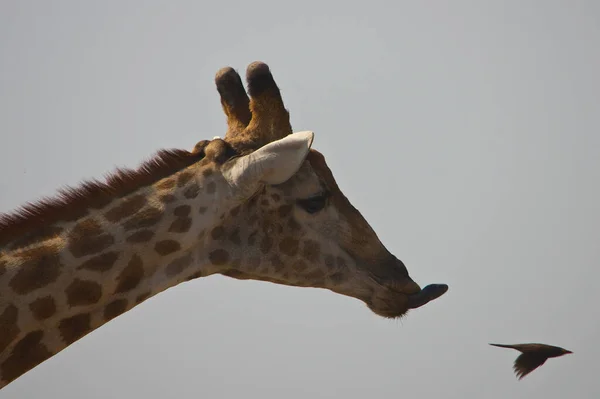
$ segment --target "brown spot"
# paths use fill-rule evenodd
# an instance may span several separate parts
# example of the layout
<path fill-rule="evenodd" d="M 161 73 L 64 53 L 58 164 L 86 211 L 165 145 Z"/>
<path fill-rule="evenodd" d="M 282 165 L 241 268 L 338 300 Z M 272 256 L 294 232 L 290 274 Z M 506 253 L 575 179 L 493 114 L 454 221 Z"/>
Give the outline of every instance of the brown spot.
<path fill-rule="evenodd" d="M 222 238 L 225 232 L 223 227 L 221 226 L 216 226 L 211 232 L 211 236 L 214 240 L 218 240 Z"/>
<path fill-rule="evenodd" d="M 293 218 L 289 218 L 287 224 L 290 229 L 294 231 L 297 231 L 301 229 L 301 227 L 299 223 Z"/>
<path fill-rule="evenodd" d="M 235 207 L 231 209 L 230 214 L 232 217 L 236 217 L 239 213 L 240 210 L 240 206 L 235 206 Z"/>
<path fill-rule="evenodd" d="M 27 259 L 20 266 L 18 271 L 11 280 L 9 284 L 16 294 L 24 295 L 55 282 L 59 275 L 62 267 L 59 257 L 56 253 L 56 247 L 41 247 L 22 252 L 18 255 Z"/>
<path fill-rule="evenodd" d="M 102 235 L 86 237 L 75 241 L 70 241 L 69 245 L 69 249 L 73 256 L 77 258 L 85 256 L 94 254 L 102 251 L 113 245 L 115 241 L 113 236 L 108 234 L 102 234 Z"/>
<path fill-rule="evenodd" d="M 275 269 L 275 272 L 279 272 L 283 269 L 285 265 L 279 256 L 280 255 L 274 254 L 270 259 L 271 262 Z"/>
<path fill-rule="evenodd" d="M 6 271 L 6 262 L 1 260 L 0 261 L 0 276 L 2 276 Z"/>
<path fill-rule="evenodd" d="M 254 195 L 256 196 L 251 197 L 246 203 L 247 208 L 251 210 L 256 207 L 258 199 L 258 195 Z"/>
<path fill-rule="evenodd" d="M 130 291 L 135 288 L 139 285 L 144 275 L 144 271 L 142 259 L 138 254 L 134 254 L 131 258 L 127 265 L 121 272 L 117 278 L 117 286 L 114 293 L 121 293 Z"/>
<path fill-rule="evenodd" d="M 115 241 L 113 236 L 103 232 L 102 228 L 99 223 L 92 219 L 87 219 L 74 226 L 74 227 L 69 234 L 69 249 L 73 256 L 77 258 L 97 253 L 103 251 L 113 244 Z"/>
<path fill-rule="evenodd" d="M 206 192 L 209 194 L 213 194 L 216 190 L 216 183 L 214 182 L 209 182 L 206 187 Z"/>
<path fill-rule="evenodd" d="M 64 230 L 63 228 L 56 226 L 43 226 L 28 234 L 16 240 L 11 243 L 10 248 L 14 250 L 14 249 L 23 248 L 35 243 L 39 243 L 56 237 L 61 234 Z"/>
<path fill-rule="evenodd" d="M 222 249 L 217 249 L 209 253 L 209 258 L 212 264 L 217 265 L 223 265 L 227 263 L 229 259 L 229 255 L 227 251 Z"/>
<path fill-rule="evenodd" d="M 270 250 L 272 248 L 273 242 L 272 238 L 271 238 L 267 235 L 265 235 L 262 239 L 260 245 L 260 249 L 263 254 L 267 254 Z"/>
<path fill-rule="evenodd" d="M 188 187 L 184 190 L 183 194 L 185 198 L 190 199 L 196 198 L 200 192 L 200 187 L 197 183 L 193 183 Z"/>
<path fill-rule="evenodd" d="M 160 190 L 169 190 L 175 187 L 176 183 L 174 179 L 164 179 L 156 183 L 155 187 L 159 189 Z"/>
<path fill-rule="evenodd" d="M 9 304 L 0 315 L 0 353 L 2 353 L 13 340 L 16 339 L 20 331 L 17 324 L 18 316 L 18 308 L 13 304 Z"/>
<path fill-rule="evenodd" d="M 328 269 L 334 269 L 335 267 L 335 259 L 332 255 L 328 254 L 326 256 L 325 254 L 324 262 Z"/>
<path fill-rule="evenodd" d="M 345 281 L 345 276 L 340 272 L 336 272 L 329 277 L 332 283 L 337 284 L 339 284 Z"/>
<path fill-rule="evenodd" d="M 222 275 L 237 279 L 249 279 L 249 276 L 245 273 L 238 270 L 230 269 L 221 273 Z"/>
<path fill-rule="evenodd" d="M 139 212 L 123 224 L 123 228 L 127 231 L 151 227 L 158 223 L 162 217 L 162 211 L 156 208 L 146 208 Z"/>
<path fill-rule="evenodd" d="M 134 233 L 126 238 L 127 243 L 142 243 L 150 241 L 153 237 L 155 233 L 153 231 L 149 230 L 142 230 Z"/>
<path fill-rule="evenodd" d="M 166 266 L 165 273 L 168 277 L 172 277 L 179 274 L 186 268 L 191 265 L 193 259 L 190 253 L 176 259 L 171 262 Z"/>
<path fill-rule="evenodd" d="M 253 246 L 256 241 L 257 236 L 258 234 L 258 230 L 255 230 L 249 235 L 247 240 L 248 244 L 248 245 Z"/>
<path fill-rule="evenodd" d="M 203 170 L 202 173 L 204 177 L 208 177 L 212 175 L 213 174 L 213 170 L 211 168 L 207 168 Z"/>
<path fill-rule="evenodd" d="M 174 195 L 170 194 L 164 194 L 159 197 L 160 201 L 165 204 L 168 204 L 173 202 L 177 199 Z"/>
<path fill-rule="evenodd" d="M 254 214 L 249 217 L 248 222 L 249 225 L 256 225 L 259 220 L 259 219 L 258 215 Z"/>
<path fill-rule="evenodd" d="M 115 223 L 119 221 L 132 215 L 141 209 L 147 202 L 147 200 L 145 196 L 141 194 L 140 194 L 124 199 L 120 203 L 108 211 L 104 214 L 105 218 L 110 222 Z"/>
<path fill-rule="evenodd" d="M 111 320 L 125 312 L 128 303 L 126 299 L 118 299 L 111 302 L 105 306 L 104 313 L 104 318 L 107 322 Z"/>
<path fill-rule="evenodd" d="M 46 296 L 37 299 L 30 303 L 29 307 L 32 313 L 36 320 L 43 320 L 48 318 L 54 315 L 56 311 L 56 307 L 54 299 L 50 296 Z"/>
<path fill-rule="evenodd" d="M 279 247 L 279 249 L 285 254 L 289 256 L 293 256 L 297 254 L 298 253 L 299 241 L 291 237 L 286 237 L 280 242 Z"/>
<path fill-rule="evenodd" d="M 268 200 L 263 198 L 261 201 L 261 206 L 266 207 L 270 206 L 269 205 L 269 201 Z"/>
<path fill-rule="evenodd" d="M 314 263 L 317 262 L 320 256 L 320 245 L 317 241 L 311 240 L 306 240 L 303 244 L 302 256 L 309 261 Z"/>
<path fill-rule="evenodd" d="M 185 280 L 188 281 L 198 278 L 202 277 L 202 272 L 200 271 L 198 271 L 187 277 Z"/>
<path fill-rule="evenodd" d="M 200 208 L 199 206 L 199 210 L 198 208 L 200 214 L 204 214 L 206 212 L 207 208 L 208 207 L 202 206 Z"/>
<path fill-rule="evenodd" d="M 168 230 L 169 232 L 180 233 L 184 233 L 188 231 L 191 227 L 192 223 L 192 219 L 188 217 L 184 218 L 178 218 L 173 221 Z"/>
<path fill-rule="evenodd" d="M 165 256 L 179 250 L 181 248 L 180 244 L 176 241 L 172 240 L 164 240 L 156 243 L 154 248 L 157 253 L 163 256 Z"/>
<path fill-rule="evenodd" d="M 179 206 L 178 206 L 174 209 L 173 214 L 178 217 L 185 218 L 183 217 L 188 217 L 191 212 L 191 206 L 189 205 L 181 205 Z"/>
<path fill-rule="evenodd" d="M 315 287 L 322 287 L 322 288 L 326 287 L 325 279 L 324 278 L 318 279 L 319 278 L 312 280 L 312 286 Z"/>
<path fill-rule="evenodd" d="M 344 259 L 338 256 L 337 258 L 336 256 L 336 261 L 338 268 L 343 269 L 347 268 L 347 267 L 346 263 Z"/>
<path fill-rule="evenodd" d="M 253 257 L 249 257 L 246 263 L 246 266 L 249 271 L 254 271 L 259 267 L 261 262 L 261 258 L 257 256 L 251 256 Z"/>
<path fill-rule="evenodd" d="M 185 185 L 193 178 L 193 174 L 190 172 L 180 172 L 177 178 L 177 184 L 179 187 L 183 187 Z"/>
<path fill-rule="evenodd" d="M 70 307 L 77 306 L 90 305 L 98 302 L 101 296 L 102 292 L 101 286 L 97 283 L 92 281 L 87 281 L 76 278 L 66 289 L 67 302 Z"/>
<path fill-rule="evenodd" d="M 144 301 L 150 297 L 151 293 L 150 291 L 143 293 L 137 296 L 136 299 L 136 303 L 138 303 L 138 304 Z"/>
<path fill-rule="evenodd" d="M 59 324 L 59 328 L 63 341 L 68 345 L 76 341 L 91 331 L 90 321 L 91 319 L 90 314 L 84 313 L 85 314 L 80 314 L 61 320 Z"/>
<path fill-rule="evenodd" d="M 72 239 L 93 235 L 98 235 L 104 233 L 101 226 L 95 219 L 89 218 L 84 220 L 73 226 L 69 234 Z"/>
<path fill-rule="evenodd" d="M 38 330 L 29 333 L 22 338 L 14 347 L 10 356 L 6 359 L 2 365 L 2 380 L 7 381 L 12 381 L 46 360 L 52 355 L 48 350 L 41 342 L 44 335 L 44 331 Z"/>
<path fill-rule="evenodd" d="M 228 239 L 235 245 L 241 245 L 241 240 L 238 227 L 229 235 Z"/>
<path fill-rule="evenodd" d="M 263 233 L 271 236 L 276 227 L 276 224 L 271 222 L 267 220 L 266 220 L 262 222 L 262 231 Z"/>
<path fill-rule="evenodd" d="M 298 260 L 292 263 L 292 268 L 297 272 L 301 272 L 307 269 L 307 263 L 302 260 Z"/>
<path fill-rule="evenodd" d="M 281 197 L 279 194 L 274 193 L 274 194 L 271 195 L 271 198 L 276 202 L 280 201 Z"/>
<path fill-rule="evenodd" d="M 113 267 L 119 256 L 119 252 L 107 252 L 93 257 L 87 260 L 80 265 L 77 269 L 83 269 L 101 272 L 107 271 Z"/>
<path fill-rule="evenodd" d="M 316 269 L 308 273 L 307 272 L 304 276 L 305 279 L 314 283 L 315 282 L 319 282 L 318 286 L 319 285 L 324 285 L 320 282 L 322 282 L 325 276 L 324 272 L 320 269 Z"/>
<path fill-rule="evenodd" d="M 278 214 L 280 218 L 285 218 L 289 216 L 291 214 L 292 210 L 292 206 L 290 205 L 283 205 L 278 208 Z"/>

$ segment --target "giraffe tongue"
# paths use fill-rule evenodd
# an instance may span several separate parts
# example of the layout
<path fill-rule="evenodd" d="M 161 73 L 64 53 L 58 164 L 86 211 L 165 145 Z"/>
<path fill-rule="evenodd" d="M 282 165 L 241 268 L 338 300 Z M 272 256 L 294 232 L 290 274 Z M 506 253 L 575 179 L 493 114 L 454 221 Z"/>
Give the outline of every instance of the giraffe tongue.
<path fill-rule="evenodd" d="M 418 308 L 439 297 L 446 293 L 448 289 L 448 285 L 444 284 L 432 284 L 425 286 L 422 290 L 415 294 L 409 296 L 409 301 L 408 308 L 413 309 Z"/>

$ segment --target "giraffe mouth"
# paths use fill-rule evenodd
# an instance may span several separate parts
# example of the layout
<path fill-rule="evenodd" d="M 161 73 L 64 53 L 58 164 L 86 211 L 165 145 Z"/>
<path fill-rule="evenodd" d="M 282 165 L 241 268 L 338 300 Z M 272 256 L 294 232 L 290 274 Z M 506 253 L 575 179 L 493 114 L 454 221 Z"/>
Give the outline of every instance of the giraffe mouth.
<path fill-rule="evenodd" d="M 390 291 L 396 294 L 393 300 L 394 304 L 389 303 L 390 297 L 386 298 L 385 294 L 377 299 L 380 304 L 387 303 L 383 307 L 389 308 L 388 310 L 396 309 L 397 312 L 401 306 L 405 307 L 404 311 L 419 308 L 445 294 L 449 288 L 447 284 L 430 284 L 422 288 L 415 281 L 411 279 L 404 263 L 392 254 L 388 254 L 388 261 L 381 262 L 377 267 L 370 266 L 369 273 L 373 280 Z M 401 295 L 402 299 L 399 299 L 397 295 Z"/>
<path fill-rule="evenodd" d="M 445 284 L 429 284 L 422 289 L 418 292 L 414 294 L 408 295 L 408 309 L 415 309 L 425 305 L 429 302 L 438 298 L 447 292 L 449 287 Z"/>
<path fill-rule="evenodd" d="M 430 284 L 422 289 L 414 290 L 410 293 L 400 290 L 388 286 L 385 291 L 377 293 L 364 301 L 371 310 L 378 315 L 387 318 L 396 318 L 401 317 L 406 314 L 409 310 L 419 308 L 432 301 L 438 298 L 447 292 L 448 288 L 447 284 Z M 415 283 L 409 288 L 418 287 Z"/>

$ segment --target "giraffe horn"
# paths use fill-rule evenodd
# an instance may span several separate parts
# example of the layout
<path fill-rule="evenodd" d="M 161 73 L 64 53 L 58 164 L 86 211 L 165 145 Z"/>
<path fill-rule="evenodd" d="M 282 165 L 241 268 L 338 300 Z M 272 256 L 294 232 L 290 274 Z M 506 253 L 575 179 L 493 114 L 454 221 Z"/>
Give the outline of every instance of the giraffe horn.
<path fill-rule="evenodd" d="M 252 116 L 246 132 L 251 138 L 261 146 L 282 138 L 293 132 L 289 120 L 289 114 L 284 105 L 279 88 L 275 82 L 268 66 L 264 62 L 256 61 L 249 65 L 246 72 L 246 77 L 248 85 L 248 92 L 250 95 L 250 108 Z"/>
<path fill-rule="evenodd" d="M 242 81 L 238 73 L 232 67 L 224 67 L 217 72 L 215 78 L 215 83 L 220 96 L 222 108 L 227 118 L 228 129 L 225 138 L 232 138 L 245 130 L 251 118 L 250 107 L 249 105 L 250 101 L 243 86 Z"/>

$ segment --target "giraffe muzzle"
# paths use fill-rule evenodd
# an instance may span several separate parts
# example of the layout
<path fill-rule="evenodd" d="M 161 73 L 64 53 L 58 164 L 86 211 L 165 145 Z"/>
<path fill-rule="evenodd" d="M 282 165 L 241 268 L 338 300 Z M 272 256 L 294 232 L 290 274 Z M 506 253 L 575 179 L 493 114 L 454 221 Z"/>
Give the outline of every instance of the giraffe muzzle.
<path fill-rule="evenodd" d="M 444 294 L 448 291 L 448 285 L 444 284 L 431 284 L 426 286 L 418 292 L 414 294 L 409 295 L 408 308 L 413 309 L 421 307 L 429 302 L 438 298 Z"/>

